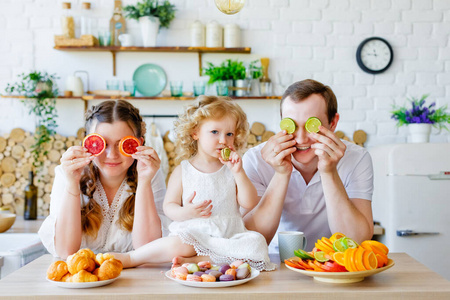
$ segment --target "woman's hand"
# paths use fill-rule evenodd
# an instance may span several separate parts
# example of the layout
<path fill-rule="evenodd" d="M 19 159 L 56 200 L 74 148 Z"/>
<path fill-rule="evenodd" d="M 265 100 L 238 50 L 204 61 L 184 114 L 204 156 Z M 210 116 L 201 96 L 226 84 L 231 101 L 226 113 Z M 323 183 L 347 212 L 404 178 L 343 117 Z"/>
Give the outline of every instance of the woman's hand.
<path fill-rule="evenodd" d="M 139 178 L 144 179 L 152 180 L 160 167 L 161 162 L 159 157 L 157 153 L 153 148 L 145 146 L 139 146 L 134 154 L 132 154 L 132 157 L 137 160 L 137 170 Z"/>
<path fill-rule="evenodd" d="M 296 150 L 295 146 L 297 142 L 293 139 L 293 135 L 287 134 L 285 130 L 278 133 L 270 138 L 269 139 L 261 150 L 261 154 L 263 159 L 278 173 L 283 174 L 290 174 L 293 168 L 291 160 L 291 154 L 295 152 Z"/>
<path fill-rule="evenodd" d="M 63 154 L 60 160 L 62 168 L 68 183 L 68 188 L 76 189 L 74 188 L 78 186 L 78 191 L 82 172 L 85 166 L 87 166 L 95 157 L 85 148 L 81 146 L 72 146 Z"/>
<path fill-rule="evenodd" d="M 192 219 L 197 218 L 209 218 L 211 215 L 211 211 L 213 207 L 211 203 L 212 203 L 212 200 L 204 200 L 203 202 L 194 204 L 193 201 L 196 195 L 195 191 L 188 200 L 188 203 L 183 207 L 188 211 L 187 216 L 188 216 Z"/>
<path fill-rule="evenodd" d="M 318 164 L 318 170 L 322 173 L 327 173 L 335 171 L 338 163 L 344 155 L 346 150 L 346 146 L 332 131 L 328 129 L 321 125 L 319 128 L 321 134 L 317 133 L 311 133 L 310 137 L 317 142 L 311 145 L 315 152 L 319 159 Z"/>

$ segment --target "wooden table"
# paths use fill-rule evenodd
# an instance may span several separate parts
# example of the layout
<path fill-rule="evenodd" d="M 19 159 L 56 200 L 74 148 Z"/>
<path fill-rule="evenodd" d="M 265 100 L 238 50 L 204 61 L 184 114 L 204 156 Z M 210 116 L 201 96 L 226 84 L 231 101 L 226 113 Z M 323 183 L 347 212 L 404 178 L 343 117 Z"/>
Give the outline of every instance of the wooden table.
<path fill-rule="evenodd" d="M 45 219 L 44 217 L 39 217 L 38 219 L 34 220 L 24 220 L 23 216 L 16 216 L 16 219 L 14 224 L 13 225 L 6 233 L 37 233 L 40 227 Z"/>
<path fill-rule="evenodd" d="M 218 297 L 222 299 L 321 299 L 427 299 L 450 299 L 450 282 L 404 253 L 395 253 L 388 255 L 395 261 L 395 266 L 381 273 L 372 276 L 359 283 L 343 284 L 322 283 L 288 269 L 283 265 L 273 272 L 262 272 L 258 277 L 247 283 L 237 286 L 225 288 L 197 288 L 184 286 L 165 277 L 164 272 L 170 268 L 170 264 L 148 266 L 124 270 L 119 279 L 109 285 L 101 287 L 88 289 L 66 289 L 54 286 L 46 280 L 46 270 L 54 258 L 49 255 L 45 255 L 25 266 L 19 270 L 0 280 L 0 298 L 4 297 L 8 298 L 15 297 L 48 299 L 52 298 L 107 299 L 143 299 L 152 296 L 159 299 L 214 299 Z"/>

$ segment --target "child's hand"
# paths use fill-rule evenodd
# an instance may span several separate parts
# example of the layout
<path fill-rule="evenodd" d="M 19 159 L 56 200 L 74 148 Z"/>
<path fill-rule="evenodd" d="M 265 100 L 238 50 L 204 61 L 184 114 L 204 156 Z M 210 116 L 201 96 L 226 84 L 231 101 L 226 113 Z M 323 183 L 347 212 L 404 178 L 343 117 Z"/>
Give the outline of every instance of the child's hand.
<path fill-rule="evenodd" d="M 69 148 L 62 156 L 60 160 L 62 168 L 67 180 L 68 180 L 69 186 L 79 186 L 82 172 L 85 166 L 89 164 L 95 157 L 90 153 L 89 153 L 87 149 L 81 146 L 73 146 Z"/>
<path fill-rule="evenodd" d="M 138 177 L 147 179 L 152 180 L 156 173 L 160 167 L 161 162 L 159 157 L 154 149 L 150 147 L 144 146 L 140 146 L 136 148 L 138 150 L 131 156 L 137 160 L 137 167 Z"/>
<path fill-rule="evenodd" d="M 240 157 L 234 150 L 234 148 L 230 147 L 229 147 L 232 151 L 230 154 L 229 159 L 226 161 L 225 162 L 221 156 L 219 158 L 220 162 L 226 165 L 233 173 L 238 173 L 242 168 L 242 161 Z"/>
<path fill-rule="evenodd" d="M 198 218 L 209 218 L 211 215 L 211 211 L 213 207 L 211 203 L 212 203 L 212 200 L 204 200 L 203 202 L 194 204 L 193 201 L 195 197 L 196 193 L 194 192 L 189 200 L 187 205 L 184 206 L 187 211 L 188 209 L 188 215 L 191 219 Z"/>

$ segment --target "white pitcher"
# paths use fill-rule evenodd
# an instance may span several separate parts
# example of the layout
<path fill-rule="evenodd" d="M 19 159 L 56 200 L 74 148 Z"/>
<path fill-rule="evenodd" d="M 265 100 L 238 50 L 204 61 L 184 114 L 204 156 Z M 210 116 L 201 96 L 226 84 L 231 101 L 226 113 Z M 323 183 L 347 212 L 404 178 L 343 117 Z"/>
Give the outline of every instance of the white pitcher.
<path fill-rule="evenodd" d="M 66 80 L 66 90 L 72 91 L 72 95 L 76 97 L 80 97 L 84 95 L 84 88 L 83 83 L 80 77 L 76 76 L 77 73 L 83 73 L 86 75 L 87 79 L 87 85 L 88 89 L 86 90 L 89 90 L 89 77 L 87 72 L 85 71 L 75 71 L 73 75 L 74 76 L 68 76 Z"/>
<path fill-rule="evenodd" d="M 157 34 L 158 34 L 160 23 L 159 18 L 149 16 L 139 17 L 139 22 L 141 29 L 143 44 L 144 47 L 155 47 L 156 45 Z"/>

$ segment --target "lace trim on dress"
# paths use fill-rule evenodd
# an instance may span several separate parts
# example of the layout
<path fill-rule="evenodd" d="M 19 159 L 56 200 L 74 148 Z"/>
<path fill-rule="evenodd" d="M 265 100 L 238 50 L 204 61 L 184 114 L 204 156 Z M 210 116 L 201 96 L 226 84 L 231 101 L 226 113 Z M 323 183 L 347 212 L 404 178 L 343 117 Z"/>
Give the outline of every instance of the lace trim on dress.
<path fill-rule="evenodd" d="M 110 206 L 105 192 L 100 180 L 97 180 L 96 184 L 101 207 L 102 209 L 103 221 L 105 226 L 104 231 L 106 234 L 109 230 L 116 214 L 119 209 L 120 200 L 125 189 L 127 178 L 125 178 L 121 184 Z M 107 239 L 105 239 L 105 244 L 106 244 Z M 103 249 L 105 245 L 102 246 Z"/>
<path fill-rule="evenodd" d="M 274 263 L 263 261 L 257 261 L 245 258 L 233 257 L 229 256 L 225 257 L 223 255 L 219 255 L 209 249 L 205 248 L 199 243 L 191 235 L 187 233 L 182 232 L 177 234 L 182 241 L 182 242 L 193 246 L 198 256 L 209 256 L 212 261 L 217 264 L 229 264 L 237 260 L 240 260 L 248 263 L 251 267 L 256 269 L 260 271 L 271 271 L 276 269 L 276 265 Z"/>

